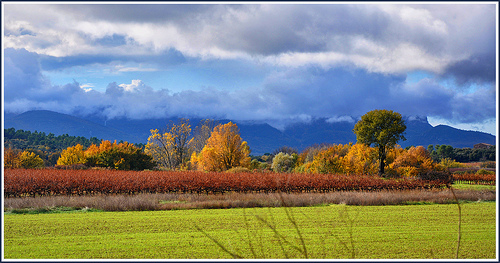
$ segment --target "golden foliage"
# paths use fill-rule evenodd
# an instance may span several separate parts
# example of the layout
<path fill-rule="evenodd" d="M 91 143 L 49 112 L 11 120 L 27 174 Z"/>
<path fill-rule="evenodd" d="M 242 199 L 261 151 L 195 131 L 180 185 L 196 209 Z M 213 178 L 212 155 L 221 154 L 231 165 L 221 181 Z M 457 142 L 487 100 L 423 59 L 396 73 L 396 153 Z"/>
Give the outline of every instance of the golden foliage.
<path fill-rule="evenodd" d="M 19 150 L 16 150 L 9 148 L 4 150 L 4 168 L 11 169 L 16 168 L 20 168 L 19 157 L 20 153 Z"/>
<path fill-rule="evenodd" d="M 221 124 L 215 127 L 200 154 L 201 158 L 197 157 L 196 160 L 199 168 L 208 171 L 224 171 L 236 166 L 248 167 L 250 163 L 250 150 L 247 142 L 243 141 L 242 140 L 239 134 L 239 130 L 236 124 L 230 122 L 223 125 Z"/>
<path fill-rule="evenodd" d="M 344 172 L 348 174 L 376 174 L 378 171 L 379 162 L 376 149 L 360 143 L 357 143 L 350 148 L 347 154 L 344 158 L 343 162 L 344 166 Z"/>
<path fill-rule="evenodd" d="M 18 156 L 19 162 L 19 166 L 22 168 L 42 168 L 44 167 L 44 163 L 42 159 L 37 155 L 32 152 L 24 151 Z"/>
<path fill-rule="evenodd" d="M 334 145 L 327 148 L 318 152 L 314 157 L 312 162 L 306 163 L 305 170 L 312 173 L 344 173 L 344 169 L 343 158 L 348 152 L 352 144 L 347 144 L 343 145 L 339 143 L 338 145 Z"/>
<path fill-rule="evenodd" d="M 57 165 L 66 165 L 81 164 L 85 163 L 85 157 L 83 149 L 83 146 L 79 144 L 76 145 L 68 148 L 62 151 L 61 155 L 57 161 Z"/>

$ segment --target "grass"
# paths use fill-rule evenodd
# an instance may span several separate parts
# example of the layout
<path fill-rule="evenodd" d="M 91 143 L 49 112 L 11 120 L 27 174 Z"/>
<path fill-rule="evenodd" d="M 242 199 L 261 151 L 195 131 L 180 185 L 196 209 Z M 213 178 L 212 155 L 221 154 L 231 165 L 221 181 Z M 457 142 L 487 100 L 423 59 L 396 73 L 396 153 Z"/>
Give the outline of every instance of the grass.
<path fill-rule="evenodd" d="M 189 194 L 153 194 L 119 195 L 71 196 L 61 196 L 10 198 L 4 198 L 5 211 L 29 209 L 34 210 L 55 207 L 73 207 L 77 209 L 85 208 L 109 211 L 154 210 L 161 210 L 215 208 L 241 208 L 264 207 L 282 207 L 281 196 L 288 205 L 293 207 L 318 206 L 332 204 L 363 205 L 394 205 L 423 202 L 436 203 L 451 203 L 455 202 L 450 190 L 442 190 L 417 190 L 395 191 L 357 191 L 317 193 L 266 194 L 262 193 L 228 193 L 223 195 Z M 492 201 L 496 199 L 495 189 L 489 187 L 466 185 L 461 185 L 461 190 L 456 190 L 457 197 L 461 200 L 474 201 Z M 484 187 L 482 190 L 476 190 L 480 187 Z"/>
<path fill-rule="evenodd" d="M 5 212 L 5 214 L 34 214 L 55 213 L 69 213 L 90 212 L 98 212 L 103 210 L 85 207 L 84 208 L 74 207 L 67 207 L 61 206 L 57 207 L 53 207 L 23 208 L 15 209 L 11 209 Z"/>
<path fill-rule="evenodd" d="M 203 209 L 155 211 L 104 212 L 96 213 L 6 214 L 4 218 L 4 258 L 9 259 L 157 259 L 202 259 L 233 258 L 210 239 L 207 235 L 216 240 L 230 252 L 246 258 L 300 258 L 304 256 L 296 248 L 302 248 L 301 239 L 306 247 L 309 258 L 322 258 L 341 259 L 354 257 L 368 259 L 418 259 L 439 258 L 450 259 L 455 257 L 458 213 L 455 204 L 434 204 L 430 205 L 390 206 L 367 206 L 327 205 L 312 207 L 294 207 L 289 209 L 300 229 L 302 239 L 283 208 Z M 462 203 L 462 238 L 459 257 L 471 259 L 494 259 L 496 255 L 496 202 Z M 268 227 L 264 222 L 274 227 Z"/>
<path fill-rule="evenodd" d="M 471 184 L 453 184 L 453 186 L 455 189 L 462 190 L 481 190 L 492 191 L 496 191 L 496 185 L 489 185 Z"/>

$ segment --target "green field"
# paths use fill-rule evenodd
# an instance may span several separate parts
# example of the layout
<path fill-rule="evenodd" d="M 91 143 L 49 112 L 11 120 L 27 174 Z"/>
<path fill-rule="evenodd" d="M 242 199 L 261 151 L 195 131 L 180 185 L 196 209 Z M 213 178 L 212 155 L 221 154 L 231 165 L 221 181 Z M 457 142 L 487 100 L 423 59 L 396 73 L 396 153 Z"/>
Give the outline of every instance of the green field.
<path fill-rule="evenodd" d="M 434 205 L 381 206 L 354 206 L 336 205 L 313 207 L 287 208 L 208 209 L 196 210 L 147 211 L 121 212 L 73 212 L 42 214 L 6 214 L 4 218 L 4 259 L 79 259 L 103 258 L 140 259 L 233 258 L 220 247 L 245 258 L 304 258 L 307 252 L 307 258 L 378 258 L 393 259 L 454 258 L 457 249 L 458 211 L 456 204 Z M 462 203 L 462 229 L 459 258 L 496 259 L 496 202 L 491 202 Z M 287 211 L 295 219 L 300 231 L 300 235 L 287 216 Z M 208 238 L 207 235 L 219 242 L 220 246 Z"/>

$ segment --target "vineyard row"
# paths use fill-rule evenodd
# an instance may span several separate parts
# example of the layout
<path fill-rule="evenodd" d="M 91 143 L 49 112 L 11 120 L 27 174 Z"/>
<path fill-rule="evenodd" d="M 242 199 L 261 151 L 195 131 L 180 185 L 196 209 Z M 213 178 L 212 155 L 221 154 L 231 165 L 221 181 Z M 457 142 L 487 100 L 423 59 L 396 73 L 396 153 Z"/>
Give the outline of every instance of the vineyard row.
<path fill-rule="evenodd" d="M 396 190 L 441 188 L 446 186 L 447 182 L 439 180 L 434 181 L 411 179 L 384 179 L 377 176 L 325 174 L 254 173 L 227 173 L 187 171 L 183 172 L 149 171 L 81 170 L 20 169 L 6 169 L 4 176 L 4 197 L 70 195 L 119 194 L 157 193 L 197 193 L 201 194 L 235 192 L 317 192 L 363 190 L 367 191 L 389 189 Z"/>

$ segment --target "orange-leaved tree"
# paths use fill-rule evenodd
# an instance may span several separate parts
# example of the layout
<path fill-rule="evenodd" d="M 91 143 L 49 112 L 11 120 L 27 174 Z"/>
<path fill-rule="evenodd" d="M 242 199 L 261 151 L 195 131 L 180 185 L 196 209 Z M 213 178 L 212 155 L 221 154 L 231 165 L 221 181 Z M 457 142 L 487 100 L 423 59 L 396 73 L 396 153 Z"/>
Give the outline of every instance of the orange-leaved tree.
<path fill-rule="evenodd" d="M 248 167 L 250 163 L 250 159 L 249 155 L 250 151 L 249 147 L 246 141 L 243 141 L 239 134 L 239 130 L 236 124 L 230 122 L 223 125 L 221 124 L 215 127 L 210 137 L 207 141 L 197 160 L 199 169 L 200 168 L 207 171 L 224 171 L 234 167 Z"/>
<path fill-rule="evenodd" d="M 393 169 L 400 175 L 406 177 L 415 177 L 433 170 L 441 170 L 437 163 L 432 160 L 429 152 L 425 148 L 421 146 L 412 147 L 398 156 L 390 166 Z"/>

